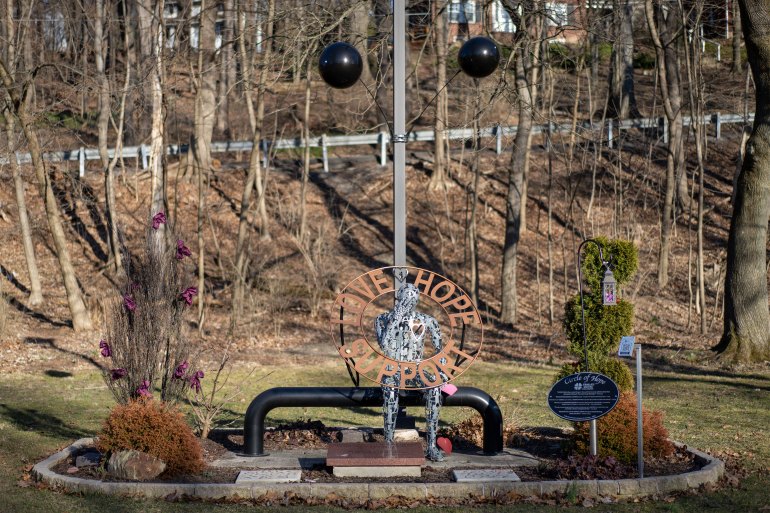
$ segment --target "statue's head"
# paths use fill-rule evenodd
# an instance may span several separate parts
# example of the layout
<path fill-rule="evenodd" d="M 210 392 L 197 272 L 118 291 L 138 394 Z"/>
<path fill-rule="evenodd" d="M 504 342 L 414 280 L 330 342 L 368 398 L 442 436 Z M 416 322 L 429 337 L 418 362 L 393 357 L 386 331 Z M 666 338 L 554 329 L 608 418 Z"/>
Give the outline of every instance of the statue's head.
<path fill-rule="evenodd" d="M 416 307 L 419 299 L 419 290 L 412 284 L 406 283 L 396 293 L 396 305 L 400 310 L 411 311 Z"/>

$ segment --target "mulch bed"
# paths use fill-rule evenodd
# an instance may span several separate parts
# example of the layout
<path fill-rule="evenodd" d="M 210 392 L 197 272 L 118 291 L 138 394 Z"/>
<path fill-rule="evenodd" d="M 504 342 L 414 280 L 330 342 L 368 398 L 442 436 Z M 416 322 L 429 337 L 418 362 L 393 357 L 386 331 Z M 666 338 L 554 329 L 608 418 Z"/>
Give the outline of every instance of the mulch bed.
<path fill-rule="evenodd" d="M 611 459 L 570 456 L 567 449 L 569 445 L 569 432 L 561 429 L 537 427 L 520 429 L 506 439 L 506 445 L 528 452 L 541 460 L 540 465 L 528 467 L 517 467 L 515 471 L 523 481 L 575 479 L 618 479 L 638 477 L 636 466 L 622 464 Z M 269 430 L 265 434 L 264 449 L 268 452 L 295 449 L 321 449 L 342 440 L 341 430 L 337 428 L 328 428 L 318 421 L 308 422 L 297 422 Z M 451 469 L 435 468 L 428 463 L 420 477 L 378 478 L 338 478 L 333 475 L 330 467 L 319 465 L 303 471 L 302 482 L 406 482 L 423 483 L 451 481 Z M 677 448 L 672 456 L 660 459 L 646 458 L 645 463 L 645 476 L 672 475 L 697 470 L 699 466 L 692 455 L 683 448 Z M 243 436 L 225 432 L 216 432 L 202 442 L 205 461 L 210 463 L 224 456 L 228 451 L 239 452 L 243 446 Z M 203 472 L 196 475 L 167 477 L 162 475 L 157 482 L 206 483 L 221 483 L 234 482 L 239 470 L 208 466 Z M 76 468 L 74 457 L 57 465 L 53 470 L 59 473 L 86 478 L 114 481 L 101 467 Z M 454 432 L 453 445 L 455 449 L 480 450 L 477 445 L 460 434 Z M 365 433 L 364 441 L 383 441 L 381 432 L 374 430 Z M 444 436 L 453 434 L 443 431 Z"/>

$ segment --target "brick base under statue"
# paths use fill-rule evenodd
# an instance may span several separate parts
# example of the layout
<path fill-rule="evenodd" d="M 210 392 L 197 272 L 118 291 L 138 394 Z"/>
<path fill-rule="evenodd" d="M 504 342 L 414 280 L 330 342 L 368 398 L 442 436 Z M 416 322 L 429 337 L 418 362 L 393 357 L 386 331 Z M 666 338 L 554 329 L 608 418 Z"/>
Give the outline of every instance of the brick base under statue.
<path fill-rule="evenodd" d="M 343 477 L 382 477 L 405 476 L 421 476 L 421 465 L 425 462 L 424 450 L 421 442 L 402 442 L 389 444 L 384 442 L 374 442 L 370 443 L 337 443 L 328 445 L 326 462 L 327 466 L 333 467 L 334 476 Z"/>

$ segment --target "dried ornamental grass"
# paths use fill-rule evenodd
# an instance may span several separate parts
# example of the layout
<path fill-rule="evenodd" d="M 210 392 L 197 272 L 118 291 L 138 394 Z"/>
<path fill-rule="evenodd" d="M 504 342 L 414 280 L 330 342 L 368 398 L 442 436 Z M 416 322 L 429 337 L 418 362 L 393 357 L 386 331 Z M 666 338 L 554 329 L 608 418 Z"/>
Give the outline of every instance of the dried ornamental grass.
<path fill-rule="evenodd" d="M 125 258 L 125 280 L 120 296 L 106 305 L 106 338 L 99 343 L 102 356 L 111 359 L 109 366 L 103 371 L 105 381 L 118 402 L 125 403 L 138 397 L 151 395 L 155 389 L 160 390 L 161 400 L 174 402 L 182 398 L 188 386 L 199 389 L 201 373 L 190 369 L 190 375 L 179 375 L 179 368 L 188 369 L 191 358 L 191 345 L 184 331 L 183 315 L 186 308 L 191 305 L 197 292 L 197 288 L 187 286 L 191 281 L 184 267 L 184 259 L 192 254 L 181 239 L 172 244 L 165 232 L 172 233 L 170 228 L 160 228 L 167 222 L 162 211 L 153 217 L 152 229 L 148 230 L 147 245 L 142 255 Z"/>

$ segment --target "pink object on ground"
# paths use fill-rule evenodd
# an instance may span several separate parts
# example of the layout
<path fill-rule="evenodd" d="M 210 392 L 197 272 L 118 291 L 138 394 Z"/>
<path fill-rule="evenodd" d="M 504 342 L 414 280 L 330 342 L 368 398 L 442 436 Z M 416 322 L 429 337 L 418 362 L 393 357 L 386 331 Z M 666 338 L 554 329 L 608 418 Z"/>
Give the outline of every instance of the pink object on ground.
<path fill-rule="evenodd" d="M 457 392 L 458 388 L 454 385 L 450 383 L 446 383 L 441 386 L 441 391 L 445 393 L 450 396 L 454 395 Z"/>

